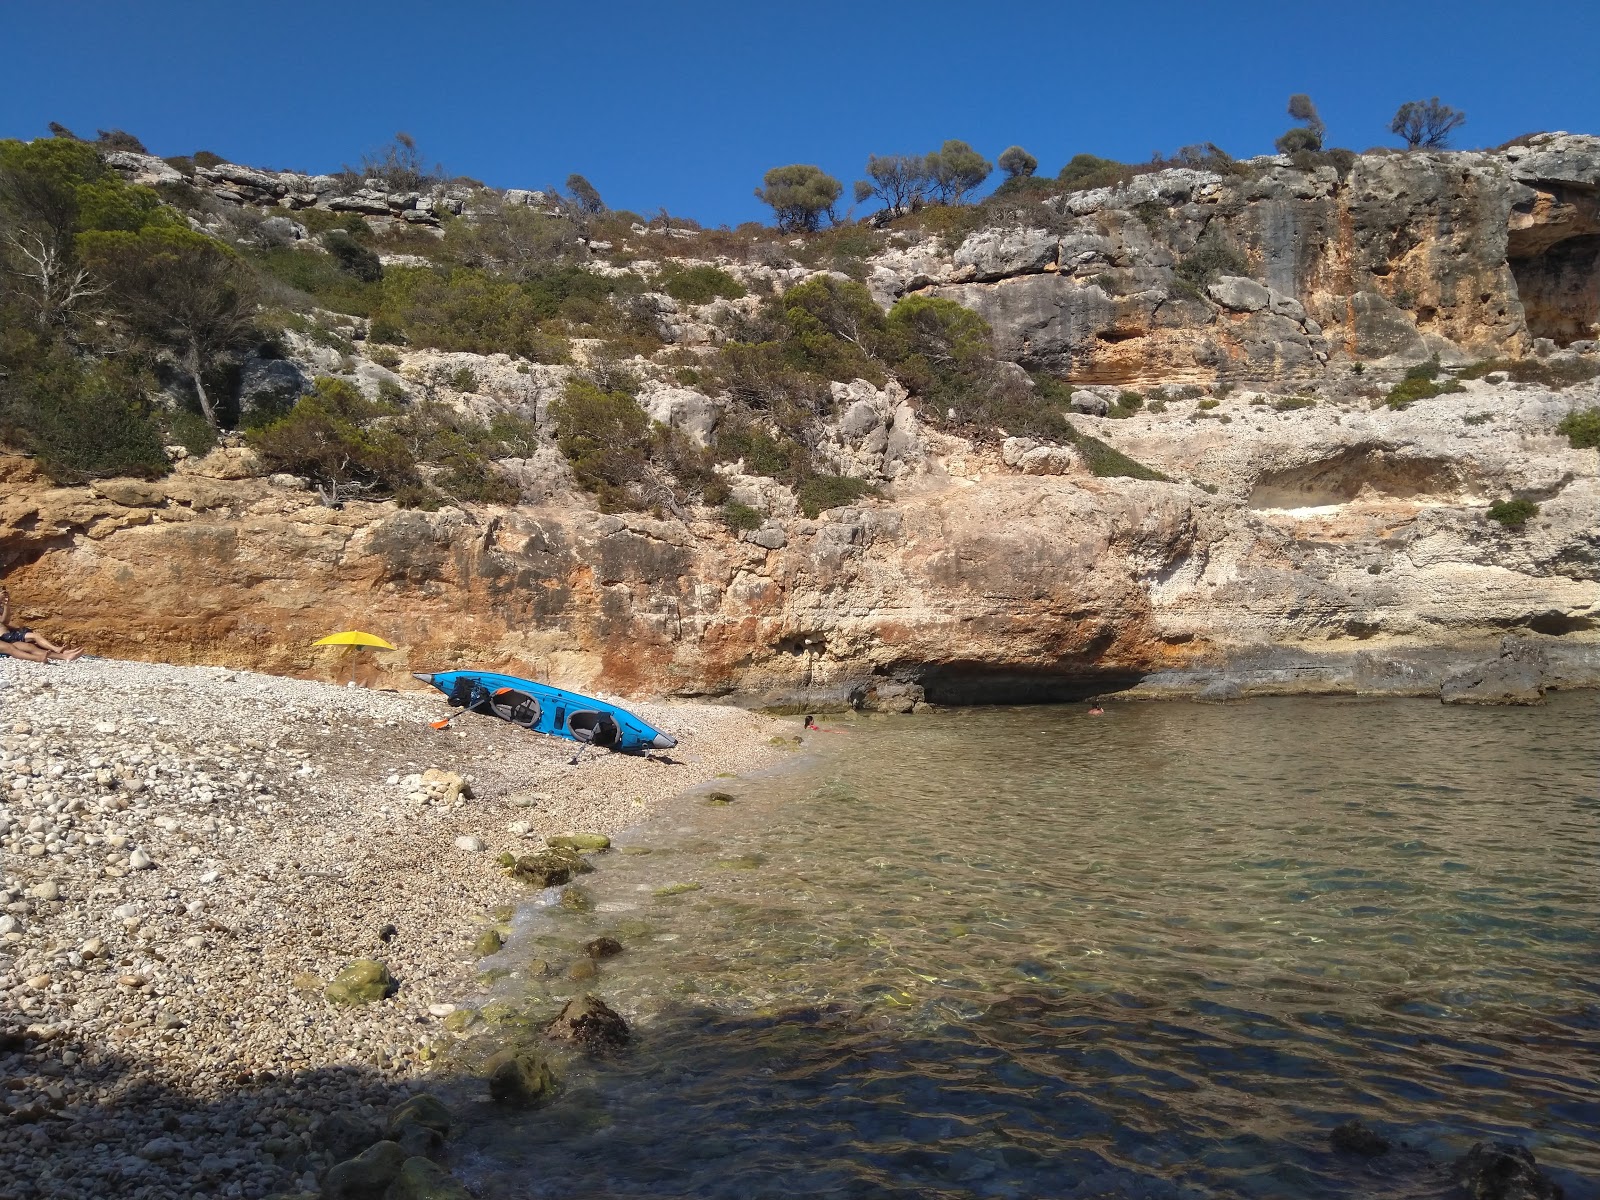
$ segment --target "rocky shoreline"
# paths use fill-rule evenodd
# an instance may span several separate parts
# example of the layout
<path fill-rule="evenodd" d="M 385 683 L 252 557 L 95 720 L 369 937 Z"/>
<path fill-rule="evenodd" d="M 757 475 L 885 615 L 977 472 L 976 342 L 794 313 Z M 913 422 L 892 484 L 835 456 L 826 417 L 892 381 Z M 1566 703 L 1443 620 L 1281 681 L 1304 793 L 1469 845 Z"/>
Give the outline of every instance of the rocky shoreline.
<path fill-rule="evenodd" d="M 89 659 L 61 668 L 0 661 L 0 1071 L 0 1197 L 248 1197 L 316 1189 L 346 1153 L 349 1124 L 378 1122 L 420 1089 L 454 1004 L 474 987 L 475 942 L 531 890 L 499 865 L 565 833 L 611 834 L 649 814 L 658 803 L 719 774 L 745 772 L 783 761 L 776 722 L 736 708 L 678 703 L 629 705 L 681 739 L 678 750 L 652 759 L 590 754 L 571 767 L 572 747 L 487 720 L 465 719 L 444 733 L 428 727 L 444 708 L 438 696 L 376 691 L 220 669 Z M 347 963 L 378 959 L 398 983 L 381 1003 L 344 1008 L 325 998 L 325 986 Z"/>

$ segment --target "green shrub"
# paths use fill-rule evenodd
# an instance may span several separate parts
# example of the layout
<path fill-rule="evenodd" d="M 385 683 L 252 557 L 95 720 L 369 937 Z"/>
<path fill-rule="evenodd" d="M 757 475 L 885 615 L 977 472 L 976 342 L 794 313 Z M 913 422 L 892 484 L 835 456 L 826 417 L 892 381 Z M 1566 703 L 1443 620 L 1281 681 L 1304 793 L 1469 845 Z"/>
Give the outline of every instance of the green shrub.
<path fill-rule="evenodd" d="M 1489 507 L 1486 514 L 1488 518 L 1513 531 L 1520 531 L 1527 521 L 1539 514 L 1541 508 L 1536 503 L 1523 499 L 1510 499 L 1496 502 Z"/>
<path fill-rule="evenodd" d="M 1573 449 L 1600 448 L 1600 408 L 1588 408 L 1570 412 L 1556 425 L 1556 432 L 1567 437 Z"/>
<path fill-rule="evenodd" d="M 731 417 L 725 421 L 716 433 L 713 449 L 718 461 L 728 462 L 742 461 L 745 473 L 795 481 L 809 472 L 810 453 L 802 444 L 787 436 L 775 436 L 752 422 Z"/>
<path fill-rule="evenodd" d="M 449 385 L 458 392 L 467 393 L 476 393 L 479 388 L 479 381 L 475 372 L 470 367 L 461 367 L 451 372 L 448 378 Z"/>
<path fill-rule="evenodd" d="M 52 480 L 65 484 L 112 476 L 161 477 L 170 471 L 160 429 L 144 397 L 149 381 L 118 361 L 84 362 L 59 343 L 42 349 L 42 357 L 19 365 L 9 379 L 0 361 L 0 439 L 33 453 Z"/>
<path fill-rule="evenodd" d="M 1475 426 L 1484 424 L 1488 422 L 1492 419 L 1492 414 L 1488 412 L 1484 412 L 1468 415 L 1463 417 L 1463 424 L 1470 426 Z"/>
<path fill-rule="evenodd" d="M 1116 161 L 1089 154 L 1077 154 L 1063 167 L 1058 175 L 1058 181 L 1068 191 L 1090 190 L 1105 187 L 1113 187 L 1126 182 L 1132 177 L 1132 169 L 1126 165 Z"/>
<path fill-rule="evenodd" d="M 1272 403 L 1272 407 L 1279 412 L 1293 411 L 1316 406 L 1317 401 L 1314 397 L 1305 395 L 1298 395 L 1282 398 Z"/>
<path fill-rule="evenodd" d="M 820 474 L 805 478 L 796 489 L 797 497 L 801 510 L 808 518 L 816 518 L 822 511 L 851 504 L 866 495 L 877 495 L 876 489 L 866 481 L 852 477 Z"/>
<path fill-rule="evenodd" d="M 1438 380 L 1442 370 L 1436 358 L 1407 370 L 1401 381 L 1392 388 L 1382 402 L 1393 410 L 1403 410 L 1414 402 L 1463 391 L 1461 384 L 1454 379 Z"/>
<path fill-rule="evenodd" d="M 594 493 L 603 511 L 624 511 L 634 503 L 627 487 L 643 479 L 646 464 L 650 419 L 627 392 L 605 391 L 589 380 L 576 378 L 568 381 L 561 398 L 550 405 L 549 414 L 555 428 L 557 445 L 571 464 L 580 485 Z"/>
<path fill-rule="evenodd" d="M 377 287 L 341 268 L 339 261 L 333 255 L 289 247 L 276 247 L 247 252 L 247 256 L 261 272 L 307 295 L 320 307 L 353 316 L 366 316 L 372 312 L 380 293 Z"/>
<path fill-rule="evenodd" d="M 300 398 L 288 415 L 247 434 L 247 440 L 271 470 L 307 476 L 317 483 L 338 486 L 351 485 L 385 495 L 419 484 L 414 455 L 396 431 L 373 423 L 376 418 L 393 415 L 393 409 L 367 400 L 352 383 L 331 377 L 318 377 L 311 392 Z"/>
<path fill-rule="evenodd" d="M 1128 390 L 1121 393 L 1116 403 L 1108 411 L 1107 416 L 1113 418 L 1124 419 L 1132 416 L 1145 406 L 1145 398 L 1140 392 Z"/>
<path fill-rule="evenodd" d="M 402 360 L 400 355 L 392 346 L 379 344 L 369 347 L 368 356 L 374 363 L 389 370 L 395 370 L 399 368 Z"/>
<path fill-rule="evenodd" d="M 180 408 L 161 415 L 160 421 L 169 443 L 183 446 L 193 456 L 203 456 L 214 450 L 218 443 L 216 432 L 200 413 L 187 408 Z"/>
<path fill-rule="evenodd" d="M 752 531 L 761 527 L 764 522 L 764 517 L 760 511 L 746 504 L 731 500 L 723 505 L 721 512 L 722 519 L 727 528 L 735 532 Z"/>
<path fill-rule="evenodd" d="M 718 298 L 737 299 L 746 295 L 746 289 L 735 277 L 717 267 L 705 264 L 686 268 L 670 265 L 664 269 L 657 283 L 657 288 L 682 303 L 703 304 Z"/>
<path fill-rule="evenodd" d="M 1600 375 L 1600 363 L 1580 359 L 1554 362 L 1529 358 L 1514 360 L 1494 359 L 1473 364 L 1458 371 L 1456 376 L 1463 379 L 1479 379 L 1493 372 L 1504 372 L 1511 381 L 1541 385 L 1556 390 L 1593 379 Z"/>
<path fill-rule="evenodd" d="M 1075 430 L 1072 443 L 1083 457 L 1092 474 L 1098 477 L 1116 477 L 1155 481 L 1171 481 L 1163 473 L 1140 463 L 1093 436 Z"/>
<path fill-rule="evenodd" d="M 321 240 L 331 256 L 343 272 L 365 283 L 374 283 L 382 279 L 383 271 L 381 262 L 377 254 L 348 233 L 335 229 L 324 235 Z"/>
<path fill-rule="evenodd" d="M 1219 234 L 1213 234 L 1208 230 L 1191 252 L 1180 261 L 1174 271 L 1176 291 L 1191 297 L 1199 297 L 1205 285 L 1224 275 L 1243 276 L 1248 274 L 1248 264 L 1243 255 Z"/>
<path fill-rule="evenodd" d="M 1207 411 L 1217 409 L 1221 403 L 1219 399 L 1208 398 L 1200 400 L 1197 404 L 1197 410 L 1202 411 Z"/>
<path fill-rule="evenodd" d="M 487 354 L 499 352 L 518 354 L 538 362 L 558 362 L 566 357 L 565 343 L 543 333 L 539 327 L 541 315 L 536 301 L 517 283 L 494 278 L 481 271 L 469 269 L 397 268 L 385 272 L 374 317 L 372 338 L 384 341 L 400 340 L 412 346 Z"/>

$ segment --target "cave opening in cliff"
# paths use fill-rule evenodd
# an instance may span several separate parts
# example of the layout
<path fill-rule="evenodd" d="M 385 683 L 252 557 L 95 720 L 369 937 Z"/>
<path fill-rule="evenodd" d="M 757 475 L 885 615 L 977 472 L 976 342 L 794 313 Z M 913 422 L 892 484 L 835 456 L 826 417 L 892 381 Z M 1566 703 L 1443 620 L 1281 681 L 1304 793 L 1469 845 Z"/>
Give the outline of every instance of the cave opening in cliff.
<path fill-rule="evenodd" d="M 1562 348 L 1576 341 L 1600 336 L 1600 233 L 1568 237 L 1534 253 L 1508 258 L 1523 307 L 1528 331 L 1534 338 L 1549 338 Z"/>
<path fill-rule="evenodd" d="M 1052 704 L 1081 702 L 1089 698 L 1135 687 L 1144 677 L 1144 672 L 1125 669 L 1102 668 L 1089 664 L 1031 668 L 976 662 L 959 662 L 928 665 L 913 674 L 929 703 L 953 706 Z"/>

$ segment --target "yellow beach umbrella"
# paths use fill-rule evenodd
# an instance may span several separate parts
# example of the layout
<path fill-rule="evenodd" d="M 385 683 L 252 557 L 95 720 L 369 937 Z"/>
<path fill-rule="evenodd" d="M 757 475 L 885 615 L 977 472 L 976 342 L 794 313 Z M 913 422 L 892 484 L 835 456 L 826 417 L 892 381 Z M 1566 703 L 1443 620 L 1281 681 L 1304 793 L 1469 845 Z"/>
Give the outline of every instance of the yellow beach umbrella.
<path fill-rule="evenodd" d="M 392 644 L 372 634 L 360 631 L 345 631 L 326 636 L 313 643 L 314 646 L 344 645 L 349 646 L 367 646 L 391 650 L 397 649 Z"/>

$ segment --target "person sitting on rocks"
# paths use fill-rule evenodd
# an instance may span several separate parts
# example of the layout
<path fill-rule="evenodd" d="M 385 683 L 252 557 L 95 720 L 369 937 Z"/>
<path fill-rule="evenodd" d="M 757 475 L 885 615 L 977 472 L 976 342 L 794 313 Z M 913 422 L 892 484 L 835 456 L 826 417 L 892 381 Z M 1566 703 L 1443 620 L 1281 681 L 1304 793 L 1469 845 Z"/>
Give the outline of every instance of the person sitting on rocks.
<path fill-rule="evenodd" d="M 56 661 L 71 662 L 82 655 L 82 649 L 67 649 L 52 642 L 30 629 L 10 626 L 11 602 L 8 589 L 0 585 L 0 651 L 18 659 L 43 662 Z"/>

